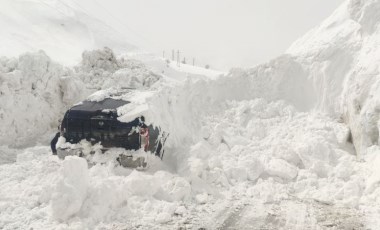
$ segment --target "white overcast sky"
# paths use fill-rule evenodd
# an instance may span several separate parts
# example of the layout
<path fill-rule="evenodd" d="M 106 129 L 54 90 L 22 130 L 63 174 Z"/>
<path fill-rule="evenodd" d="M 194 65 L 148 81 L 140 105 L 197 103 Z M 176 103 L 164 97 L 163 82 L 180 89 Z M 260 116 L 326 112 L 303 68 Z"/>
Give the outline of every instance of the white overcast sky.
<path fill-rule="evenodd" d="M 318 24 L 332 13 L 344 0 L 81 0 L 76 3 L 85 6 L 90 3 L 89 9 L 99 18 L 118 30 L 130 36 L 131 42 L 143 49 L 162 55 L 162 51 L 166 50 L 166 56 L 169 57 L 172 49 L 179 50 L 190 61 L 194 56 L 198 64 L 208 64 L 217 69 L 226 70 L 232 67 L 250 67 L 269 60 L 283 53 L 290 45 L 296 39 Z"/>

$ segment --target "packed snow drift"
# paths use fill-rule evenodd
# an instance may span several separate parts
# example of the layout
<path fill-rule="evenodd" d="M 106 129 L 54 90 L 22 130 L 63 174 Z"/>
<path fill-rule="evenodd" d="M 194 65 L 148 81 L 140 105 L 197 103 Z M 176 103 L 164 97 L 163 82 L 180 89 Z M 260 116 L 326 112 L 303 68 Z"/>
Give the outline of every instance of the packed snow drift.
<path fill-rule="evenodd" d="M 0 184 L 0 229 L 200 229 L 378 229 L 380 209 L 380 153 L 379 140 L 380 88 L 378 42 L 380 38 L 380 0 L 351 0 L 346 2 L 327 20 L 294 43 L 285 54 L 269 62 L 250 69 L 234 69 L 224 75 L 185 66 L 184 71 L 159 58 L 136 57 L 134 61 L 127 55 L 116 56 L 109 48 L 83 52 L 81 63 L 74 67 L 66 67 L 53 61 L 43 52 L 24 54 L 17 58 L 2 58 L 0 62 L 0 143 L 1 147 Z M 122 167 L 116 162 L 114 155 L 126 150 L 115 149 L 94 155 L 96 164 L 88 164 L 84 158 L 71 157 L 61 160 L 51 154 L 48 142 L 55 132 L 58 121 L 69 106 L 86 98 L 100 100 L 127 87 L 137 88 L 128 98 L 136 99 L 124 110 L 125 121 L 141 112 L 148 114 L 147 118 L 170 133 L 163 161 L 151 155 L 147 170 L 139 171 Z"/>

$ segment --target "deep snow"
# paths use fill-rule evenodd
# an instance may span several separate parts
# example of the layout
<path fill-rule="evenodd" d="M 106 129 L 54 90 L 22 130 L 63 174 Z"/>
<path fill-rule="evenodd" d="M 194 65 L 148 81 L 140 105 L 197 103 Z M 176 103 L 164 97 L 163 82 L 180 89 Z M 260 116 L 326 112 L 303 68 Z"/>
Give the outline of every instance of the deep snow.
<path fill-rule="evenodd" d="M 19 58 L 1 58 L 0 63 L 0 104 L 0 120 L 3 125 L 0 128 L 0 145 L 6 145 L 10 148 L 28 146 L 40 142 L 46 143 L 51 136 L 52 131 L 56 131 L 63 113 L 74 104 L 79 102 L 97 90 L 112 87 L 120 88 L 124 87 L 145 88 L 149 87 L 161 77 L 149 70 L 139 61 L 130 59 L 126 60 L 122 59 L 116 60 L 112 51 L 107 48 L 84 53 L 82 63 L 74 68 L 65 67 L 53 61 L 43 52 L 22 54 Z M 0 162 L 2 161 L 3 155 L 1 155 Z"/>
<path fill-rule="evenodd" d="M 109 49 L 84 52 L 81 63 L 73 68 L 57 64 L 42 52 L 25 54 L 17 58 L 2 58 L 0 68 L 0 129 L 1 161 L 9 163 L 0 165 L 0 228 L 9 229 L 181 229 L 263 229 L 378 229 L 380 209 L 380 178 L 379 115 L 380 111 L 377 40 L 380 0 L 350 0 L 341 6 L 331 17 L 297 41 L 281 57 L 251 69 L 235 69 L 226 74 L 187 66 L 178 67 L 173 63 L 144 54 L 135 54 L 132 61 L 131 54 L 117 56 Z M 119 167 L 114 156 L 124 150 L 114 149 L 107 154 L 95 153 L 90 166 L 84 158 L 70 157 L 62 161 L 51 155 L 47 143 L 64 111 L 72 104 L 87 98 L 97 100 L 131 86 L 138 90 L 120 95 L 133 100 L 130 107 L 120 108 L 121 119 L 126 121 L 140 113 L 147 114 L 147 118 L 170 133 L 164 159 L 150 158 L 150 167 L 143 172 Z"/>

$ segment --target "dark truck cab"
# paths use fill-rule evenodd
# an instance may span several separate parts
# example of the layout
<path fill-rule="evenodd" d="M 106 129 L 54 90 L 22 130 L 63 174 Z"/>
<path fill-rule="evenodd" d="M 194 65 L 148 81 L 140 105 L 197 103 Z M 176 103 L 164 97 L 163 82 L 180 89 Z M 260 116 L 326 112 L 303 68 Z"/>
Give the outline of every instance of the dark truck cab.
<path fill-rule="evenodd" d="M 84 140 L 86 140 L 92 144 L 100 143 L 102 147 L 102 152 L 110 148 L 123 148 L 127 150 L 138 150 L 142 148 L 161 158 L 163 157 L 164 134 L 160 133 L 160 128 L 146 125 L 144 116 L 137 117 L 133 120 L 129 122 L 122 122 L 118 120 L 117 108 L 131 102 L 111 98 L 107 98 L 101 101 L 84 101 L 70 108 L 65 114 L 60 127 L 60 135 L 65 138 L 66 142 L 73 144 L 77 144 Z M 81 149 L 63 148 L 58 145 L 57 152 L 59 157 L 63 158 L 68 155 L 77 155 L 82 156 Z M 140 159 L 137 163 L 132 161 L 132 156 L 120 156 L 118 159 L 119 163 L 128 167 L 127 163 L 133 164 L 129 167 L 144 166 Z M 53 146 L 57 143 L 52 143 Z"/>

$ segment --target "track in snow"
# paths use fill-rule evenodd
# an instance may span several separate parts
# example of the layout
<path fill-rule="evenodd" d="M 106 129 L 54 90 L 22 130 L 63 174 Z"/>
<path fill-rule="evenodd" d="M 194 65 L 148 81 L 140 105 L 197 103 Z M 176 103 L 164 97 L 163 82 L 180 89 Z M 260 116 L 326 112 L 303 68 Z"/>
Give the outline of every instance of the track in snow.
<path fill-rule="evenodd" d="M 344 230 L 353 229 L 357 230 L 361 229 L 365 229 L 363 222 L 363 215 L 355 208 L 340 207 L 336 205 L 323 203 L 311 200 L 303 200 L 296 198 L 279 201 L 278 202 L 264 203 L 258 202 L 246 204 L 234 210 L 218 229 L 223 230 L 248 229 L 259 230 L 294 229 L 306 229 L 310 230 L 315 229 L 340 229 Z"/>

